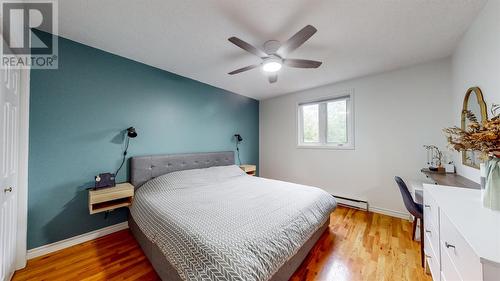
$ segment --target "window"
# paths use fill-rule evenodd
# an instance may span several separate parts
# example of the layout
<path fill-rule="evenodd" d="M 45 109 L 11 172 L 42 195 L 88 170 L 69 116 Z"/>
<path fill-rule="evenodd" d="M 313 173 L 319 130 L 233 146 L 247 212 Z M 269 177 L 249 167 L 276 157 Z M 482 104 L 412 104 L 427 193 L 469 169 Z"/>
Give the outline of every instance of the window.
<path fill-rule="evenodd" d="M 354 144 L 353 111 L 352 93 L 338 97 L 322 99 L 318 101 L 298 103 L 298 147 L 304 147 L 341 149 L 354 149 Z"/>

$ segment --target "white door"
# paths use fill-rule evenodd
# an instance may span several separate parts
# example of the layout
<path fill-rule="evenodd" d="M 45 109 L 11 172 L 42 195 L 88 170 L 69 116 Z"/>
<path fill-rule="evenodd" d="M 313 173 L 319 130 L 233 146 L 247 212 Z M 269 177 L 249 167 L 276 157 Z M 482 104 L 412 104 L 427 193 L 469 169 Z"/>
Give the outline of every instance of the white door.
<path fill-rule="evenodd" d="M 17 200 L 18 166 L 19 117 L 20 83 L 20 70 L 12 69 L 0 69 L 0 281 L 10 280 L 15 270 L 16 237 L 17 225 Z"/>

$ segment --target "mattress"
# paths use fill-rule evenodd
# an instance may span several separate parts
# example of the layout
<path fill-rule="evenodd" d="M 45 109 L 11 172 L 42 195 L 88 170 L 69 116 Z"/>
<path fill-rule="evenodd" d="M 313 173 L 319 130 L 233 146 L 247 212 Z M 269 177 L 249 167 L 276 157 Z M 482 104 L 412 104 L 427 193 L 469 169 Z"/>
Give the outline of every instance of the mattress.
<path fill-rule="evenodd" d="M 141 234 L 159 250 L 178 275 L 180 280 L 270 280 L 302 247 L 328 221 L 330 213 L 334 210 L 336 203 L 332 196 L 318 188 L 249 176 L 236 166 L 232 165 L 174 172 L 158 177 L 147 182 L 136 192 L 131 211 L 132 218 Z"/>

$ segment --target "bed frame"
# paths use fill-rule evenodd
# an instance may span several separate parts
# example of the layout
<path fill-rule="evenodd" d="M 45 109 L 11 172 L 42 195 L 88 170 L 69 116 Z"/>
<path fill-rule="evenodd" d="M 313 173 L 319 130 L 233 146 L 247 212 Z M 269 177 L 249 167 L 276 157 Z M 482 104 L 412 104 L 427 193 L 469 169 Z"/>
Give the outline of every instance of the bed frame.
<path fill-rule="evenodd" d="M 234 165 L 234 152 L 230 151 L 224 152 L 199 153 L 185 154 L 176 154 L 132 157 L 130 169 L 131 182 L 136 188 L 140 188 L 147 181 L 154 178 L 171 172 L 191 169 L 206 168 L 216 166 Z M 174 266 L 169 262 L 167 258 L 161 251 L 158 246 L 151 241 L 144 235 L 135 222 L 133 218 L 129 215 L 129 228 L 154 268 L 162 280 L 169 281 L 182 281 Z M 287 261 L 273 276 L 270 280 L 275 281 L 288 280 L 293 274 L 328 227 L 330 220 L 328 219 L 309 239 L 299 250 L 296 254 Z"/>

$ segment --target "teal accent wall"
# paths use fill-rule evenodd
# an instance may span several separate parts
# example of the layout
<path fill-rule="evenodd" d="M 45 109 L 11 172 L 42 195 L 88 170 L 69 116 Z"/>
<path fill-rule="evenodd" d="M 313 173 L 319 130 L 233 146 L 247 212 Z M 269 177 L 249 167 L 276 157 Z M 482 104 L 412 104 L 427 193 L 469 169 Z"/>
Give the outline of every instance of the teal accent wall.
<path fill-rule="evenodd" d="M 258 163 L 259 102 L 255 100 L 90 47 L 59 37 L 59 70 L 31 70 L 29 177 L 28 248 L 34 248 L 121 222 L 126 220 L 126 210 L 115 210 L 106 219 L 104 214 L 89 215 L 87 188 L 92 186 L 94 176 L 101 172 L 113 172 L 118 168 L 122 152 L 123 130 L 132 125 L 138 130 L 138 137 L 130 141 L 129 156 L 154 154 L 223 151 L 235 150 L 234 133 L 240 133 L 245 140 L 241 145 L 241 160 L 245 163 Z M 128 162 L 118 176 L 116 181 L 121 182 L 128 180 Z"/>

